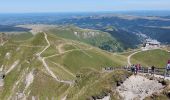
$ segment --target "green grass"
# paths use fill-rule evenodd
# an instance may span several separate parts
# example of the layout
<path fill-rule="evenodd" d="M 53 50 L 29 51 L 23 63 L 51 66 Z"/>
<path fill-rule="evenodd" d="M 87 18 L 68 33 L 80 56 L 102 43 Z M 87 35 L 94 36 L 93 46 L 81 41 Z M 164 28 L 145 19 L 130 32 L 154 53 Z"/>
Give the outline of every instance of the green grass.
<path fill-rule="evenodd" d="M 118 96 L 115 91 L 111 91 L 115 89 L 116 85 L 116 81 L 118 81 L 122 80 L 123 77 L 128 77 L 130 74 L 124 71 L 115 71 L 111 73 L 103 73 L 95 72 L 91 70 L 87 69 L 84 69 L 82 73 L 85 73 L 78 79 L 77 79 L 76 83 L 73 88 L 69 93 L 68 98 L 70 100 L 83 100 L 90 99 L 91 96 L 95 96 L 95 97 L 104 95 L 106 93 L 111 93 L 111 94 L 113 93 L 112 97 L 118 97 Z"/>
<path fill-rule="evenodd" d="M 134 52 L 133 50 L 129 51 L 131 50 L 120 53 L 117 54 L 122 55 L 127 57 L 131 54 L 137 51 L 140 51 L 140 49 L 136 49 Z"/>
<path fill-rule="evenodd" d="M 153 65 L 157 67 L 162 67 L 164 68 L 166 66 L 167 62 L 170 58 L 170 54 L 167 52 L 163 50 L 151 50 L 149 51 L 141 52 L 137 54 L 136 53 L 133 57 L 132 55 L 132 63 L 135 63 L 133 64 L 139 63 L 143 65 L 144 66 L 153 66 Z"/>
<path fill-rule="evenodd" d="M 66 69 L 68 69 L 63 66 L 58 66 L 51 62 L 52 61 L 47 60 L 48 64 L 50 68 L 55 74 L 56 75 L 61 79 L 64 80 L 73 80 L 76 78 L 71 75 L 66 71 L 61 68 L 62 67 Z"/>
<path fill-rule="evenodd" d="M 62 96 L 62 95 L 69 87 L 69 85 L 61 83 L 59 83 L 56 81 L 51 77 L 48 77 L 50 76 L 38 70 L 35 74 L 35 78 L 30 90 L 31 90 L 31 92 L 29 98 L 30 100 L 32 96 L 38 97 L 41 100 L 46 100 L 48 98 L 50 100 L 53 98 L 56 100 L 60 98 L 61 100 L 60 96 Z"/>
<path fill-rule="evenodd" d="M 12 92 L 13 90 L 13 88 L 15 84 L 19 79 L 20 81 L 21 76 L 26 73 L 23 73 L 28 66 L 24 64 L 22 65 L 23 64 L 19 65 L 15 68 L 14 68 L 12 72 L 11 72 L 5 77 L 4 81 L 5 85 L 4 84 L 3 90 L 0 94 L 0 96 L 1 100 L 7 100 L 7 99 Z M 16 88 L 18 88 L 17 85 Z M 15 93 L 15 90 L 14 91 Z"/>
<path fill-rule="evenodd" d="M 82 29 L 77 27 L 71 26 L 72 27 L 66 26 L 64 28 L 62 27 L 56 29 L 52 29 L 46 32 L 50 33 L 54 34 L 54 35 L 68 39 L 74 40 L 86 43 L 103 49 L 105 50 L 112 51 L 121 51 L 122 49 L 121 45 L 117 42 L 115 38 L 111 37 L 108 33 L 96 30 L 90 30 Z M 74 31 L 75 32 L 78 32 L 79 35 L 75 35 Z M 91 35 L 93 34 L 89 32 L 94 32 L 94 35 Z M 87 36 L 85 35 L 83 34 L 87 34 Z M 89 36 L 90 35 L 92 36 Z"/>
<path fill-rule="evenodd" d="M 59 63 L 70 70 L 75 73 L 76 72 L 82 68 L 90 68 L 98 70 L 100 70 L 104 67 L 111 66 L 119 66 L 124 65 L 124 62 L 118 59 L 117 57 L 118 57 L 124 60 L 124 58 L 120 56 L 113 56 L 113 57 L 106 54 L 99 53 L 92 50 L 88 51 L 84 51 L 89 55 L 87 55 L 81 51 L 73 51 L 69 53 L 67 53 L 63 55 L 51 58 L 49 59 L 55 62 L 58 62 Z"/>
<path fill-rule="evenodd" d="M 50 46 L 46 51 L 42 53 L 42 57 L 45 57 L 53 55 L 58 53 L 58 51 L 55 46 Z"/>
<path fill-rule="evenodd" d="M 76 49 L 73 45 L 69 45 L 68 44 L 64 45 L 62 49 L 65 51 L 70 50 Z"/>
<path fill-rule="evenodd" d="M 76 51 L 67 52 L 61 55 L 46 60 L 49 67 L 59 79 L 66 80 L 77 80 L 78 87 L 71 87 L 67 84 L 57 82 L 48 74 L 41 61 L 37 58 L 36 54 L 44 49 L 47 44 L 43 33 L 38 33 L 37 35 L 28 38 L 24 40 L 20 40 L 13 37 L 3 46 L 0 46 L 0 66 L 4 65 L 5 70 L 8 70 L 11 66 L 16 60 L 20 60 L 20 62 L 5 78 L 5 84 L 2 91 L 0 91 L 0 99 L 5 100 L 12 94 L 11 90 L 16 82 L 23 76 L 22 79 L 14 90 L 14 94 L 12 96 L 19 92 L 23 92 L 25 85 L 25 79 L 29 72 L 33 70 L 36 70 L 34 74 L 34 81 L 26 91 L 27 94 L 30 90 L 30 93 L 27 99 L 31 99 L 32 96 L 39 97 L 40 100 L 52 99 L 52 97 L 59 100 L 69 92 L 69 97 L 74 99 L 74 95 L 72 98 L 71 96 L 72 91 L 75 93 L 81 92 L 82 89 L 84 92 L 77 97 L 83 96 L 82 99 L 84 99 L 93 95 L 97 95 L 104 91 L 109 90 L 112 85 L 107 77 L 112 77 L 111 74 L 100 74 L 102 67 L 113 66 L 117 66 L 126 65 L 126 57 L 119 55 L 114 55 L 111 53 L 106 52 L 94 47 L 92 48 L 90 45 L 76 41 L 65 39 L 57 36 L 53 34 L 47 34 L 51 45 L 46 51 L 42 53 L 43 58 L 44 57 L 59 53 L 56 47 L 61 44 L 66 44 L 62 47 L 63 51 L 74 50 Z M 77 73 L 81 73 L 84 77 L 81 79 L 76 78 Z M 10 59 L 6 59 L 5 56 L 8 51 L 11 55 Z M 57 66 L 51 62 L 59 63 L 62 66 Z M 91 87 L 95 87 L 95 90 L 93 92 Z M 88 85 L 92 82 L 95 83 L 92 85 Z M 24 35 L 20 35 L 22 36 L 17 37 L 24 37 Z M 67 44 L 72 43 L 74 45 Z M 27 47 L 31 45 L 33 47 Z M 92 91 L 89 94 L 88 91 Z M 71 73 L 74 75 L 76 76 L 72 76 Z M 103 78 L 100 80 L 99 78 Z M 36 47 L 41 46 L 43 47 Z M 76 49 L 83 49 L 79 50 Z M 85 87 L 85 91 L 84 90 Z"/>
<path fill-rule="evenodd" d="M 28 32 L 24 32 L 22 33 L 18 33 L 14 34 L 16 33 L 10 35 L 11 39 L 15 41 L 22 41 L 23 40 L 24 41 L 29 39 L 33 37 L 32 33 Z"/>
<path fill-rule="evenodd" d="M 31 43 L 33 46 L 46 46 L 47 44 L 45 40 L 44 34 L 43 33 L 39 33 L 37 34 L 32 38 Z"/>

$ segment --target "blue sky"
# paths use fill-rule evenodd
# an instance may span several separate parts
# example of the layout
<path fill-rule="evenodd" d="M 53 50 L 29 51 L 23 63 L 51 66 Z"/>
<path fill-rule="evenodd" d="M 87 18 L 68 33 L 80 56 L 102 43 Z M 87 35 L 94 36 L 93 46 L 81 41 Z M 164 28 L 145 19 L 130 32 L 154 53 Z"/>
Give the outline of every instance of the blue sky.
<path fill-rule="evenodd" d="M 17 13 L 24 12 L 22 13 L 31 12 L 85 12 L 94 11 L 92 12 L 99 11 L 111 11 L 130 10 L 170 10 L 170 0 L 0 0 L 0 13 L 11 13 L 9 12 Z"/>

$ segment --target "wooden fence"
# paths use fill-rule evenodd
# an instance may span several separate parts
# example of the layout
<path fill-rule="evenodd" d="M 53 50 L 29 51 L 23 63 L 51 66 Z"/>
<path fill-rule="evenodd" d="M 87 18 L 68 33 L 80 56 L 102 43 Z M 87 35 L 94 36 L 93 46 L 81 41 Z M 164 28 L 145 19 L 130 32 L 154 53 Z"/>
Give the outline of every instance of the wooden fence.
<path fill-rule="evenodd" d="M 131 67 L 107 67 L 103 70 L 110 72 L 108 71 L 119 70 L 125 70 L 131 72 Z M 154 74 L 158 75 L 162 75 L 162 76 L 166 75 L 166 68 L 155 68 L 154 73 Z M 148 67 L 143 67 L 137 71 L 140 73 L 149 73 L 147 74 L 152 73 L 152 71 L 151 67 L 146 68 Z"/>

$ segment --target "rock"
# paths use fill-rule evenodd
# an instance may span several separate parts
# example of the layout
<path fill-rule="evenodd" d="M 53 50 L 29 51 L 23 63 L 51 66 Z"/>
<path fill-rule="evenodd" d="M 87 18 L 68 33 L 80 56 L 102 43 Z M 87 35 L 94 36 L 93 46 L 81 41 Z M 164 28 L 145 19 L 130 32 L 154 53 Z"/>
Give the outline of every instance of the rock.
<path fill-rule="evenodd" d="M 170 92 L 169 90 L 166 94 L 170 99 Z"/>
<path fill-rule="evenodd" d="M 3 87 L 4 85 L 4 80 L 2 79 L 0 79 L 0 87 Z"/>
<path fill-rule="evenodd" d="M 119 81 L 116 82 L 117 86 L 121 86 L 122 83 Z"/>
<path fill-rule="evenodd" d="M 167 85 L 167 81 L 163 79 L 160 79 L 157 81 L 163 85 Z"/>
<path fill-rule="evenodd" d="M 148 80 L 150 79 L 143 76 L 137 75 L 135 76 L 133 75 L 127 79 L 126 80 L 121 86 L 117 87 L 117 90 L 122 98 L 124 99 L 122 100 L 132 100 L 136 99 L 138 100 L 142 100 L 146 97 L 152 95 L 150 94 L 157 92 L 159 92 L 165 87 L 161 84 L 157 82 L 159 81 L 153 80 Z"/>

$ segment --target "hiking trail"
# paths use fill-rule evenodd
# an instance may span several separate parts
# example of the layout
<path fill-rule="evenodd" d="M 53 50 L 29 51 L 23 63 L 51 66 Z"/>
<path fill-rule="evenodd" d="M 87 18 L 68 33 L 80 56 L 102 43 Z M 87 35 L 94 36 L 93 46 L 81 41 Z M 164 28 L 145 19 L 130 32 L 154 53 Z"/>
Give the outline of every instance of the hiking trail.
<path fill-rule="evenodd" d="M 137 51 L 133 53 L 128 56 L 127 59 L 128 65 L 132 65 L 131 62 L 131 57 L 136 54 L 141 52 L 143 51 Z"/>
<path fill-rule="evenodd" d="M 41 57 L 41 54 L 47 50 L 51 45 L 47 37 L 47 35 L 44 31 L 43 34 L 44 32 L 44 37 L 47 43 L 47 45 L 41 52 L 37 53 L 38 58 L 43 64 L 43 65 L 48 73 L 57 81 L 63 83 L 70 84 L 70 85 L 74 83 L 71 81 L 67 81 L 61 80 L 54 74 L 52 70 L 51 71 L 48 65 L 45 60 L 45 57 Z"/>

